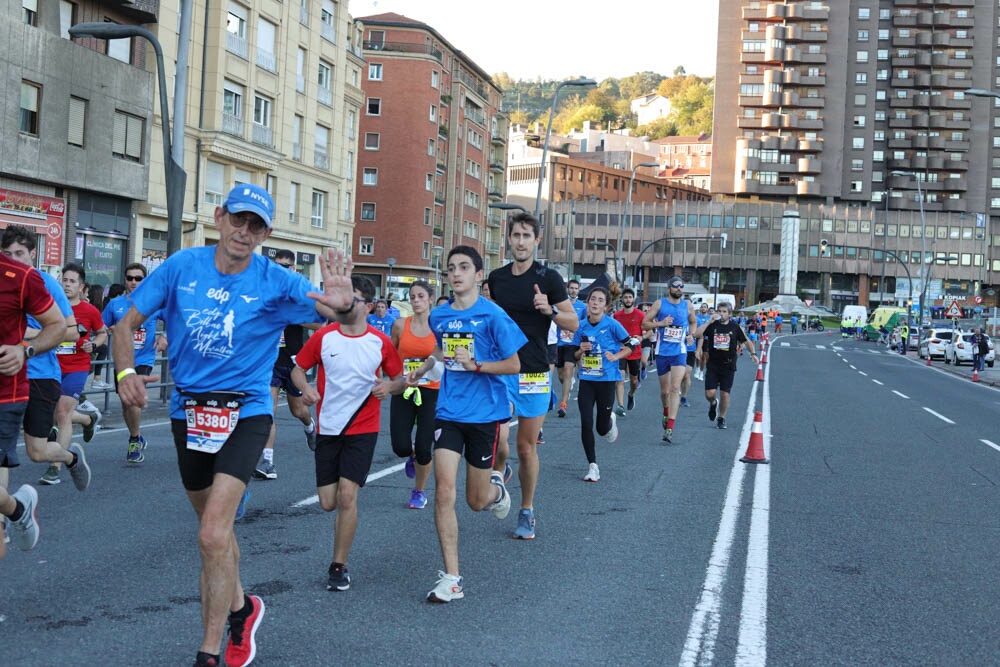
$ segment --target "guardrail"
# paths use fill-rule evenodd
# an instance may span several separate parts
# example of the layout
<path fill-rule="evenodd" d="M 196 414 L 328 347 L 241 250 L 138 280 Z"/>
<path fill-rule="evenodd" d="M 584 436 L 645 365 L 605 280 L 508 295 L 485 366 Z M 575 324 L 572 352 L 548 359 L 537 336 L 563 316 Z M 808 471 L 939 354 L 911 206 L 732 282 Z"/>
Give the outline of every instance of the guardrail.
<path fill-rule="evenodd" d="M 89 399 L 94 403 L 92 396 L 103 393 L 103 403 L 102 412 L 106 412 L 110 406 L 111 395 L 116 393 L 113 375 L 114 371 L 113 360 L 109 359 L 92 362 L 92 367 L 97 381 L 104 383 L 103 387 L 94 387 L 92 382 L 85 392 Z M 170 374 L 167 356 L 157 356 L 154 362 L 154 369 L 152 374 L 159 376 L 160 380 L 147 385 L 147 389 L 152 396 L 152 390 L 159 389 L 159 402 L 164 405 L 168 404 L 174 385 Z"/>

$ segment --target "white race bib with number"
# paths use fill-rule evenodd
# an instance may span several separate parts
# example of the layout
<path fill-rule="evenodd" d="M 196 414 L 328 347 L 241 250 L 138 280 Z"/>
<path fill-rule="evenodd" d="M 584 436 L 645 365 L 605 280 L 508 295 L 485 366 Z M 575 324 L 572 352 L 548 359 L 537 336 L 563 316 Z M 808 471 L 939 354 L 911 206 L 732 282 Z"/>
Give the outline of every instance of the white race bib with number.
<path fill-rule="evenodd" d="M 550 390 L 550 376 L 546 371 L 541 373 L 522 373 L 518 375 L 518 388 L 519 394 L 547 394 Z"/>

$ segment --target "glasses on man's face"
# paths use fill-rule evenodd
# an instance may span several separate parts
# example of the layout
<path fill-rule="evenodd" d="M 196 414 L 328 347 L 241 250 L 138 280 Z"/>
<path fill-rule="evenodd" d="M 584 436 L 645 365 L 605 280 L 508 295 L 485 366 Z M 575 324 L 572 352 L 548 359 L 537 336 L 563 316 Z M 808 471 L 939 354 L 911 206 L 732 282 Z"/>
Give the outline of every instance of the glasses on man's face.
<path fill-rule="evenodd" d="M 674 283 L 670 285 L 671 290 L 672 289 L 682 289 L 686 286 L 682 283 Z"/>
<path fill-rule="evenodd" d="M 127 275 L 125 279 L 126 281 L 133 282 L 141 282 L 144 278 L 144 276 L 138 275 Z"/>
<path fill-rule="evenodd" d="M 286 268 L 292 268 L 294 264 L 288 263 L 277 262 L 278 265 L 283 267 Z"/>
<path fill-rule="evenodd" d="M 231 225 L 236 228 L 241 228 L 249 224 L 249 231 L 253 234 L 262 234 L 267 228 L 266 223 L 258 216 L 249 212 L 244 212 L 234 213 L 230 212 L 229 215 Z"/>

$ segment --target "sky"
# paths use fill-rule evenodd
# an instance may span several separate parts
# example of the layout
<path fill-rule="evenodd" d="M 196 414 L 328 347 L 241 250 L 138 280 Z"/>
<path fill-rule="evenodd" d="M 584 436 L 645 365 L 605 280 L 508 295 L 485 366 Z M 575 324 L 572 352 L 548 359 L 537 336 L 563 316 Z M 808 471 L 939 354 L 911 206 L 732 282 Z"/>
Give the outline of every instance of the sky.
<path fill-rule="evenodd" d="M 489 74 L 505 72 L 516 80 L 555 80 L 584 76 L 600 80 L 611 77 L 622 78 L 643 71 L 652 71 L 668 77 L 679 66 L 683 66 L 689 75 L 714 76 L 715 72 L 718 2 L 714 0 L 625 0 L 620 3 L 597 3 L 590 0 L 509 0 L 484 5 L 466 0 L 350 0 L 349 11 L 354 18 L 390 12 L 400 14 L 427 24 Z"/>

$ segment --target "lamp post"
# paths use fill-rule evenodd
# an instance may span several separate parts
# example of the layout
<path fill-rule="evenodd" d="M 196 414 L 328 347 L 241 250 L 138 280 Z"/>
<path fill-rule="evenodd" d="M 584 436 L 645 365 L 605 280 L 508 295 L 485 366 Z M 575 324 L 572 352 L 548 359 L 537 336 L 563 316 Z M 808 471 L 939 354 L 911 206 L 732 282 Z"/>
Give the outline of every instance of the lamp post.
<path fill-rule="evenodd" d="M 985 194 L 985 200 L 983 230 L 983 241 L 982 245 L 983 253 L 983 259 L 980 268 L 980 278 L 978 284 L 976 296 L 981 298 L 982 294 L 982 287 L 984 279 L 984 268 L 986 264 L 987 235 L 990 228 L 990 214 L 991 204 L 989 188 L 989 183 L 987 182 L 984 188 Z M 1000 93 L 983 89 L 970 88 L 965 91 L 965 95 L 1000 99 Z M 981 317 L 985 323 L 985 308 L 981 306 Z"/>
<path fill-rule="evenodd" d="M 920 180 L 914 172 L 900 171 L 891 171 L 890 174 L 913 177 L 917 184 L 918 200 L 921 224 L 921 265 L 927 264 L 926 259 L 926 235 L 925 214 L 923 204 L 923 198 Z M 922 332 L 925 311 L 924 309 L 927 287 L 930 271 L 928 268 L 922 281 L 919 303 L 919 311 L 920 315 L 917 328 L 918 340 Z M 888 231 L 887 227 L 883 231 L 886 236 Z"/>
<path fill-rule="evenodd" d="M 634 165 L 631 171 L 625 208 L 625 216 L 628 216 L 628 222 L 631 229 L 631 202 L 633 185 L 637 169 L 645 167 L 659 167 L 658 162 L 645 162 Z M 624 253 L 622 252 L 623 244 L 623 236 L 625 221 L 624 216 L 620 222 L 617 247 L 619 251 L 621 262 L 621 267 L 619 276 L 622 284 L 624 287 L 625 269 Z M 616 272 L 619 266 L 616 262 Z"/>
<path fill-rule="evenodd" d="M 390 294 L 393 268 L 397 260 L 393 257 L 389 257 L 386 261 L 388 268 L 388 274 L 386 282 L 386 298 Z"/>
<path fill-rule="evenodd" d="M 560 90 L 566 86 L 584 86 L 597 85 L 595 80 L 588 78 L 580 78 L 562 81 L 557 85 L 553 95 L 550 112 L 542 154 L 534 213 L 534 216 L 540 220 L 540 213 L 543 184 L 543 177 L 547 166 L 546 162 L 549 142 L 552 129 L 552 122 Z"/>
<path fill-rule="evenodd" d="M 886 285 L 886 260 L 887 230 L 889 222 L 889 207 L 891 188 L 887 183 L 885 193 L 885 220 L 883 234 L 883 255 L 881 279 L 879 285 L 880 295 L 880 306 L 884 304 L 884 297 Z"/>
<path fill-rule="evenodd" d="M 506 202 L 493 202 L 488 204 L 488 208 L 505 211 L 517 210 L 526 213 L 529 211 L 524 207 L 520 205 Z M 501 238 L 505 238 L 507 231 L 506 227 L 502 228 Z M 536 254 L 537 252 L 537 245 L 536 247 Z"/>
<path fill-rule="evenodd" d="M 608 248 L 612 250 L 616 268 L 617 270 L 619 255 L 616 248 L 606 241 L 592 241 L 588 244 L 592 247 L 603 247 Z M 605 271 L 606 269 L 606 261 L 605 263 Z"/>
<path fill-rule="evenodd" d="M 183 211 L 186 176 L 183 166 L 183 145 L 179 141 L 175 151 L 172 147 L 164 65 L 162 47 L 153 33 L 139 26 L 106 22 L 87 22 L 77 24 L 69 28 L 70 37 L 93 37 L 101 39 L 118 39 L 132 37 L 140 37 L 146 39 L 153 46 L 156 59 L 162 123 L 162 140 L 163 144 L 166 190 L 167 224 L 167 251 L 169 255 L 179 250 L 181 245 L 182 228 L 181 223 Z"/>
<path fill-rule="evenodd" d="M 434 258 L 435 282 L 436 291 L 435 298 L 439 297 L 442 294 L 439 265 L 441 255 L 444 249 L 443 246 L 436 245 L 432 247 L 432 251 Z"/>

